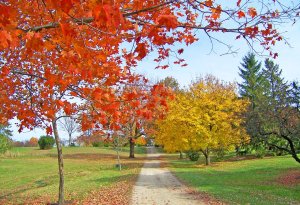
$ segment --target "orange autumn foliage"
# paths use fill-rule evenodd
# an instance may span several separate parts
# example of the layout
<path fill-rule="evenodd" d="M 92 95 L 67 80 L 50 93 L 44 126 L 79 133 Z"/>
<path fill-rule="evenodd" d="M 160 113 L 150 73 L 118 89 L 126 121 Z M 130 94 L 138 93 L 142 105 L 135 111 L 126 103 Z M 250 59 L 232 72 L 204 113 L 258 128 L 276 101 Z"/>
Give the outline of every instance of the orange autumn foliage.
<path fill-rule="evenodd" d="M 0 34 L 1 38 L 0 45 L 2 62 L 0 75 L 1 79 L 1 90 L 6 90 L 1 96 L 5 110 L 1 108 L 1 118 L 9 119 L 16 116 L 22 121 L 20 127 L 45 126 L 43 122 L 50 122 L 60 109 L 69 115 L 75 114 L 79 107 L 68 100 L 68 95 L 80 99 L 86 99 L 94 104 L 97 109 L 101 110 L 108 105 L 120 100 L 114 93 L 114 88 L 120 84 L 133 83 L 140 80 L 139 76 L 132 74 L 131 69 L 151 52 L 157 52 L 156 62 L 168 61 L 172 52 L 171 45 L 177 42 L 183 42 L 188 45 L 198 40 L 192 31 L 195 29 L 207 32 L 216 32 L 220 31 L 234 33 L 247 39 L 257 39 L 268 51 L 274 43 L 282 38 L 274 27 L 267 26 L 273 23 L 272 18 L 278 19 L 286 14 L 283 10 L 279 11 L 276 5 L 268 7 L 265 12 L 257 13 L 258 9 L 238 0 L 236 4 L 230 9 L 223 10 L 223 6 L 213 0 L 180 2 L 174 1 L 125 1 L 115 0 L 95 1 L 61 0 L 27 1 L 8 0 L 0 2 Z M 227 21 L 233 20 L 237 24 L 235 28 L 221 27 Z M 111 115 L 119 108 L 119 104 L 114 104 L 109 111 Z M 296 15 L 299 9 L 295 8 L 288 15 Z M 177 63 L 186 65 L 183 59 L 178 58 Z M 157 66 L 163 68 L 168 68 L 168 63 Z M 276 58 L 277 53 L 270 53 Z M 131 46 L 124 45 L 124 43 L 131 44 Z M 46 127 L 50 127 L 49 123 Z"/>
<path fill-rule="evenodd" d="M 28 140 L 28 145 L 32 147 L 34 147 L 38 146 L 38 139 L 35 137 L 31 137 L 29 141 Z"/>
<path fill-rule="evenodd" d="M 19 132 L 24 128 L 34 129 L 36 127 L 44 128 L 50 134 L 53 130 L 58 146 L 59 142 L 56 121 L 64 115 L 71 116 L 80 116 L 79 120 L 83 130 L 94 129 L 103 129 L 120 130 L 123 123 L 128 122 L 128 118 L 133 115 L 143 119 L 152 119 L 156 106 L 166 110 L 166 100 L 169 94 L 163 86 L 155 85 L 146 94 L 142 89 L 134 91 L 118 92 L 126 86 L 133 87 L 140 83 L 145 84 L 147 80 L 142 76 L 134 74 L 133 70 L 141 60 L 152 53 L 158 68 L 169 68 L 170 58 L 175 58 L 177 65 L 186 66 L 185 60 L 180 57 L 183 49 L 175 47 L 181 43 L 189 45 L 197 41 L 195 30 L 211 35 L 215 33 L 231 33 L 248 41 L 255 41 L 270 53 L 274 58 L 279 54 L 272 52 L 272 46 L 283 38 L 276 29 L 275 25 L 279 22 L 280 18 L 293 20 L 299 13 L 299 7 L 278 6 L 279 2 L 271 0 L 260 2 L 269 7 L 258 5 L 256 10 L 250 1 L 243 2 L 236 0 L 237 3 L 228 8 L 214 0 L 193 1 L 137 0 L 104 0 L 100 1 L 70 0 L 2 0 L 0 4 L 0 91 L 1 98 L 0 111 L 0 122 L 15 118 L 20 119 Z M 60 145 L 58 150 L 60 177 L 63 179 L 63 166 Z M 63 180 L 60 180 L 60 187 L 59 204 L 63 204 Z M 246 14 L 244 18 L 239 18 L 237 11 L 242 11 Z M 148 102 L 143 104 L 140 100 Z"/>
<path fill-rule="evenodd" d="M 139 138 L 135 140 L 135 144 L 139 145 L 140 146 L 145 146 L 147 143 L 145 139 L 146 138 L 142 136 L 140 137 Z"/>

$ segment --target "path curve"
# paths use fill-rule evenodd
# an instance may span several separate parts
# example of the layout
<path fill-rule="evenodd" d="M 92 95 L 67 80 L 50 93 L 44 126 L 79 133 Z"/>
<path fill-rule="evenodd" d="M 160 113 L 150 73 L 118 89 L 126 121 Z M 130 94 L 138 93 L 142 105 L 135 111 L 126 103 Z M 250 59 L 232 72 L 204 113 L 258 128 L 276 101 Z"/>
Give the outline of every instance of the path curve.
<path fill-rule="evenodd" d="M 160 154 L 157 154 L 154 147 L 147 147 L 147 158 L 150 158 L 145 163 L 140 173 L 136 183 L 134 187 L 132 196 L 131 205 L 201 205 L 205 203 L 194 198 L 194 196 L 188 193 L 188 188 L 178 181 L 176 177 L 166 168 L 160 168 L 161 159 L 160 161 L 159 158 Z"/>

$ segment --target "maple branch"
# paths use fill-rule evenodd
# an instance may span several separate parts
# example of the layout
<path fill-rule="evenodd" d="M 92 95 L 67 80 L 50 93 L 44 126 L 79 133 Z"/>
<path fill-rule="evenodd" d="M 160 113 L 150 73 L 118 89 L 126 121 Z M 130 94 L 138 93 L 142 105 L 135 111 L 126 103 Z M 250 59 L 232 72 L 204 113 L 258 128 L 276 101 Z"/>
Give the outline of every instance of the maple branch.
<path fill-rule="evenodd" d="M 37 32 L 41 31 L 43 29 L 48 29 L 60 27 L 58 22 L 54 22 L 44 25 L 32 27 L 27 29 L 23 29 L 19 27 L 16 28 L 25 32 L 31 32 L 29 31 Z M 151 11 L 159 8 L 172 3 L 175 1 L 173 0 L 172 1 L 168 1 L 164 3 L 150 7 L 135 11 L 129 13 L 125 13 L 124 12 L 123 17 L 127 17 L 144 12 Z M 85 17 L 83 18 L 73 18 L 70 21 L 79 25 L 86 25 L 93 22 L 95 18 L 91 17 Z"/>
<path fill-rule="evenodd" d="M 48 80 L 44 77 L 38 76 L 40 75 L 26 73 L 19 70 L 12 70 L 11 72 L 14 74 L 19 74 L 24 76 L 28 76 L 38 78 L 44 80 Z"/>
<path fill-rule="evenodd" d="M 284 147 L 282 147 L 272 143 L 270 143 L 266 141 L 267 145 L 272 146 L 270 147 L 274 147 L 280 150 L 283 150 L 289 153 L 290 154 L 292 154 L 292 152 L 288 149 Z"/>
<path fill-rule="evenodd" d="M 168 1 L 164 3 L 150 7 L 139 10 L 132 12 L 123 14 L 124 17 L 126 17 L 130 16 L 144 12 L 151 11 L 159 8 L 172 3 L 175 1 L 173 0 L 169 1 Z"/>
<path fill-rule="evenodd" d="M 55 122 L 62 118 L 72 118 L 72 116 L 70 115 L 62 115 L 60 116 L 55 118 L 54 120 Z"/>

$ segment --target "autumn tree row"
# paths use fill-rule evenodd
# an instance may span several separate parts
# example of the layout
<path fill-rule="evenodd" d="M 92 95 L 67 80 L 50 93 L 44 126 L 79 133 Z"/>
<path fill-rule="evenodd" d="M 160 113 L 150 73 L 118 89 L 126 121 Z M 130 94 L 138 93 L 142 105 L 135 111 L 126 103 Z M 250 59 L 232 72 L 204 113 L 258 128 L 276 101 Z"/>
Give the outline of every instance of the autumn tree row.
<path fill-rule="evenodd" d="M 44 128 L 49 133 L 53 132 L 57 146 L 60 180 L 58 204 L 64 204 L 64 189 L 63 156 L 57 126 L 58 119 L 81 114 L 80 123 L 84 131 L 93 127 L 100 129 L 119 130 L 122 124 L 130 122 L 129 132 L 132 136 L 137 135 L 138 117 L 151 118 L 151 108 L 164 104 L 165 92 L 163 87 L 157 86 L 150 89 L 150 95 L 142 91 L 129 88 L 146 80 L 141 76 L 134 74 L 133 68 L 151 52 L 155 53 L 154 60 L 159 68 L 167 68 L 171 62 L 185 66 L 185 62 L 180 56 L 184 50 L 174 46 L 180 43 L 190 45 L 199 39 L 193 31 L 201 31 L 213 42 L 222 42 L 217 38 L 219 33 L 232 33 L 236 39 L 244 39 L 251 47 L 254 41 L 274 57 L 278 54 L 272 50 L 272 45 L 284 38 L 277 29 L 280 22 L 288 20 L 297 21 L 299 12 L 299 3 L 295 4 L 291 1 L 272 0 L 252 2 L 239 0 L 227 3 L 211 0 L 190 1 L 164 0 L 145 1 L 135 0 L 110 0 L 96 1 L 74 0 L 39 0 L 35 1 L 3 0 L 0 4 L 0 92 L 1 96 L 0 115 L 0 123 L 5 123 L 14 117 L 20 120 L 20 132 L 24 128 L 34 129 L 36 127 Z M 149 102 L 144 106 L 134 105 L 143 99 Z"/>

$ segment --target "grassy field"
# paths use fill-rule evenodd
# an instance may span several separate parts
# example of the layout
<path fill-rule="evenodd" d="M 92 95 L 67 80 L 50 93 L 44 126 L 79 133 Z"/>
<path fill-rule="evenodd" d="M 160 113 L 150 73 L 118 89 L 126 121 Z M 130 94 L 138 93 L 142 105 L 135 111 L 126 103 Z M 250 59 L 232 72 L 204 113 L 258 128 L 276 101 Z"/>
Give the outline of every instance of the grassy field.
<path fill-rule="evenodd" d="M 40 150 L 37 148 L 14 148 L 5 156 L 0 156 L 0 204 L 22 204 L 37 200 L 41 202 L 55 202 L 57 199 L 58 185 L 58 170 L 56 154 L 56 148 L 49 150 Z M 66 200 L 79 202 L 90 197 L 91 192 L 123 181 L 134 181 L 143 163 L 144 152 L 144 148 L 136 148 L 137 159 L 128 159 L 128 148 L 124 148 L 121 152 L 121 161 L 123 170 L 119 171 L 115 166 L 117 162 L 116 157 L 116 152 L 110 148 L 78 147 L 63 147 L 65 183 L 65 196 Z"/>
<path fill-rule="evenodd" d="M 296 162 L 289 156 L 260 159 L 242 160 L 235 161 L 217 162 L 214 163 L 210 166 L 204 166 L 202 162 L 192 162 L 188 160 L 178 160 L 178 156 L 170 155 L 167 157 L 170 162 L 171 169 L 177 177 L 181 179 L 189 185 L 202 192 L 205 192 L 214 197 L 228 204 L 269 204 L 300 204 L 300 164 Z"/>

